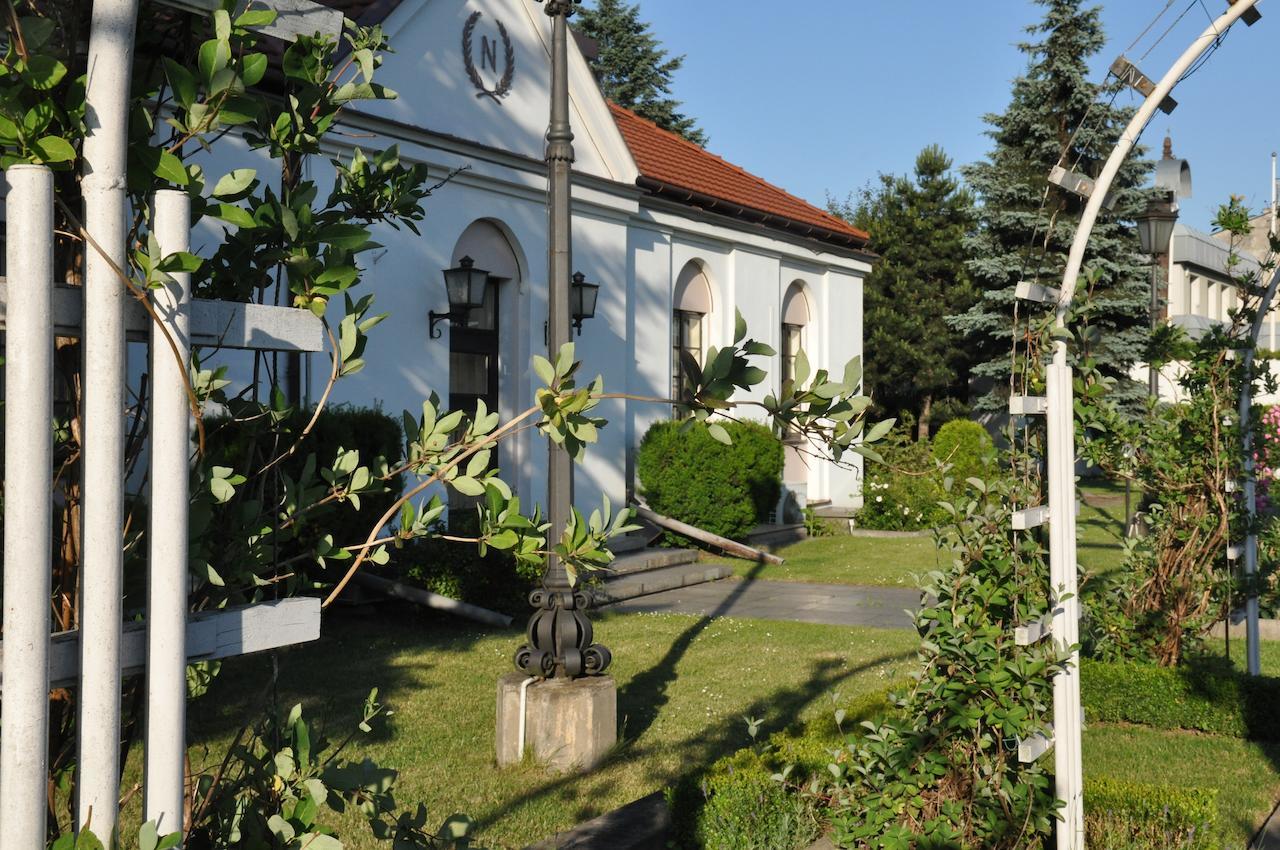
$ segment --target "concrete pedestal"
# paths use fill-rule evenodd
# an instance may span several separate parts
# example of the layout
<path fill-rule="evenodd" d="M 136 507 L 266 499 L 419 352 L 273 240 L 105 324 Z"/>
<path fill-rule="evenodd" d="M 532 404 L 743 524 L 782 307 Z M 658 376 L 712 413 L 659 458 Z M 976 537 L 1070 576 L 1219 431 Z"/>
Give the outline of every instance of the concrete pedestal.
<path fill-rule="evenodd" d="M 525 751 L 537 761 L 561 772 L 589 770 L 599 762 L 617 742 L 617 685 L 611 676 L 597 676 L 574 680 L 554 679 L 533 682 L 527 687 L 525 711 Z M 499 767 L 520 762 L 519 735 L 521 713 L 521 686 L 528 677 L 514 671 L 500 678 L 497 689 L 496 749 Z"/>

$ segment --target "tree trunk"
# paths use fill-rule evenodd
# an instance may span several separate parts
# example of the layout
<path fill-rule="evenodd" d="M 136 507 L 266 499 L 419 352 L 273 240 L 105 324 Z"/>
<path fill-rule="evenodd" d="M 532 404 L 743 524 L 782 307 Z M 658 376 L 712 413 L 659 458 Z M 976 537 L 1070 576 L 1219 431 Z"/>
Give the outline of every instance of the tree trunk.
<path fill-rule="evenodd" d="M 932 399 L 932 394 L 924 396 L 917 425 L 917 441 L 928 441 L 930 434 L 930 430 Z"/>

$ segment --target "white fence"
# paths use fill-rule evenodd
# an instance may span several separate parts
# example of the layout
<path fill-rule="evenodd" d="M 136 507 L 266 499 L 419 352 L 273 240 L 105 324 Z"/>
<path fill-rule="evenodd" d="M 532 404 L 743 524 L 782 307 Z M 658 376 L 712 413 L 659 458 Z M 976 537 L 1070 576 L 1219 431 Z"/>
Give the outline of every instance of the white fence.
<path fill-rule="evenodd" d="M 144 818 L 157 822 L 162 834 L 183 828 L 186 668 L 187 661 L 221 658 L 312 640 L 319 636 L 319 599 L 296 599 L 188 617 L 188 516 L 192 417 L 184 376 L 192 343 L 258 350 L 317 351 L 323 347 L 320 321 L 304 310 L 192 300 L 189 275 L 174 273 L 172 282 L 154 292 L 152 304 L 162 324 L 150 327 L 149 500 L 146 623 L 123 625 L 122 530 L 124 495 L 125 346 L 128 337 L 138 338 L 149 320 L 141 305 L 131 299 L 116 267 L 96 282 L 117 291 L 93 302 L 94 278 L 83 287 L 60 287 L 54 281 L 53 180 L 47 168 L 27 165 L 8 168 L 7 278 L 0 293 L 5 334 L 4 607 L 0 709 L 0 848 L 44 847 L 46 833 L 49 702 L 50 685 L 73 688 L 78 703 L 77 821 L 105 839 L 115 830 L 119 796 L 122 679 L 139 671 L 146 675 Z M 79 335 L 84 327 L 84 528 L 79 631 L 51 635 L 54 337 Z M 163 256 L 188 249 L 190 199 L 181 191 L 160 191 L 150 217 Z"/>

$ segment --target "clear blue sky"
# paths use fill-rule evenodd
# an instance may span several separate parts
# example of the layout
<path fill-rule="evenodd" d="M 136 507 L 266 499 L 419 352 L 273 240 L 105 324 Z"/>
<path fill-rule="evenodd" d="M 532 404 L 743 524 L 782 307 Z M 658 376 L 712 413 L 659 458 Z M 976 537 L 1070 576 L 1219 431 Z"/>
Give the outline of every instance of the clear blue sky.
<path fill-rule="evenodd" d="M 981 159 L 990 148 L 981 116 L 1006 108 L 1012 79 L 1025 68 L 1025 56 L 1016 47 L 1025 26 L 1041 19 L 1042 7 L 1025 0 L 815 0 L 782 4 L 761 0 L 639 0 L 642 15 L 672 54 L 686 54 L 686 65 L 676 76 L 674 94 L 709 134 L 711 151 L 821 206 L 828 192 L 840 198 L 882 173 L 910 171 L 916 153 L 927 144 L 940 143 L 958 164 Z M 1176 155 L 1190 161 L 1195 196 L 1183 202 L 1182 221 L 1208 230 L 1216 208 L 1231 194 L 1243 195 L 1255 210 L 1269 203 L 1270 153 L 1280 147 L 1280 119 L 1271 98 L 1266 50 L 1280 37 L 1280 7 L 1262 3 L 1263 20 L 1250 29 L 1238 23 L 1209 63 L 1174 91 L 1180 105 L 1170 117 L 1158 112 L 1143 140 L 1157 157 L 1165 131 L 1172 132 Z M 1185 9 L 1184 18 L 1139 66 L 1149 77 L 1158 78 L 1208 22 L 1207 9 L 1216 15 L 1227 4 L 1221 0 L 1174 0 L 1164 18 L 1129 56 L 1136 60 Z M 1108 45 L 1093 60 L 1095 82 L 1101 80 L 1112 59 L 1127 49 L 1169 0 L 1109 0 L 1101 4 Z M 1269 87 L 1249 90 L 1232 82 L 1264 81 Z"/>

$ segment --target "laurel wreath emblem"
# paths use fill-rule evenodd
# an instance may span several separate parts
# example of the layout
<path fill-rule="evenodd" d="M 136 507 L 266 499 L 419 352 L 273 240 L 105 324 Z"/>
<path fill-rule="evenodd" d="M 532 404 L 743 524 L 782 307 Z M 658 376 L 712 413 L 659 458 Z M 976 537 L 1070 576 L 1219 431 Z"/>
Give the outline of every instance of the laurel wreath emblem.
<path fill-rule="evenodd" d="M 495 21 L 504 46 L 505 71 L 494 89 L 489 89 L 485 84 L 474 64 L 472 48 L 474 28 L 484 13 L 476 10 L 468 19 L 464 27 L 462 38 L 462 50 L 467 73 L 474 86 L 478 89 L 477 98 L 488 97 L 500 104 L 502 99 L 509 95 L 514 77 L 516 64 L 514 46 L 502 21 Z"/>

